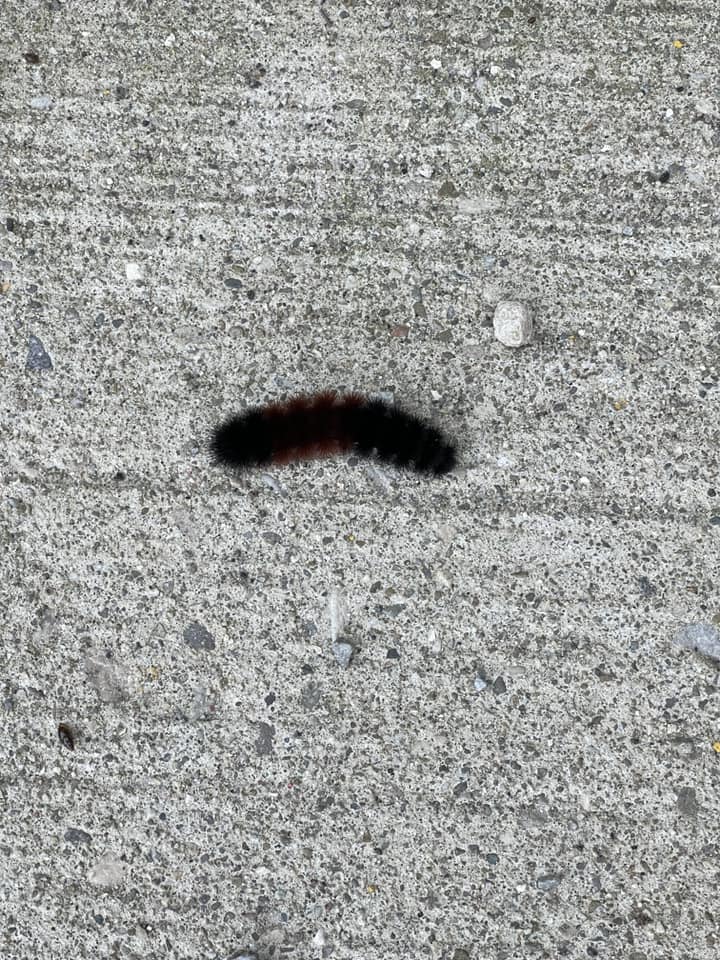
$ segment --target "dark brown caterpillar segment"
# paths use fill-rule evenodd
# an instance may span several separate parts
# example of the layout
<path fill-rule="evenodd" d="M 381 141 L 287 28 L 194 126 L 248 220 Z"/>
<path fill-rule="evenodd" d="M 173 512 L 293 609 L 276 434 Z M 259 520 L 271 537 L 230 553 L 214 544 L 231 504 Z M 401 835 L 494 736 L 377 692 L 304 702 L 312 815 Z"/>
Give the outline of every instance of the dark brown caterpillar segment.
<path fill-rule="evenodd" d="M 377 459 L 397 466 L 440 475 L 453 470 L 457 460 L 455 446 L 436 429 L 418 417 L 378 400 L 371 400 L 356 394 L 339 395 L 330 391 L 319 394 L 294 398 L 284 403 L 254 408 L 243 414 L 230 417 L 214 429 L 211 445 L 215 462 L 238 468 L 246 468 L 332 455 L 353 450 L 360 455 Z"/>

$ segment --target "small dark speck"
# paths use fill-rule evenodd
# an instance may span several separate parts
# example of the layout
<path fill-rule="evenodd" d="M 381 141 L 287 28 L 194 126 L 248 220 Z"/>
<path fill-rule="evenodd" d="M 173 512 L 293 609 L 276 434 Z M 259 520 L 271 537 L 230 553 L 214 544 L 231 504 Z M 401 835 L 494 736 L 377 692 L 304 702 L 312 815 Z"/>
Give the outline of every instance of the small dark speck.
<path fill-rule="evenodd" d="M 449 198 L 453 199 L 459 197 L 459 192 L 455 186 L 451 181 L 445 181 L 441 186 L 438 193 L 440 198 Z"/>
<path fill-rule="evenodd" d="M 633 911 L 633 918 L 638 926 L 642 927 L 646 926 L 652 922 L 652 916 L 645 910 L 639 908 Z"/>
<path fill-rule="evenodd" d="M 657 593 L 657 589 L 645 575 L 638 578 L 638 583 L 642 594 L 647 597 L 653 596 Z"/>
<path fill-rule="evenodd" d="M 617 679 L 617 678 L 613 671 L 604 664 L 600 664 L 593 671 L 601 682 L 611 682 Z"/>
<path fill-rule="evenodd" d="M 15 232 L 17 225 L 16 220 L 12 217 L 7 217 L 5 222 L 6 230 L 9 232 Z"/>
<path fill-rule="evenodd" d="M 76 843 L 90 843 L 92 840 L 92 836 L 85 831 L 75 828 L 68 828 L 64 835 L 64 839 L 69 842 Z"/>
<path fill-rule="evenodd" d="M 53 370 L 53 365 L 50 356 L 48 355 L 42 342 L 37 336 L 30 335 L 28 342 L 28 352 L 26 362 L 26 368 L 29 370 Z"/>
<path fill-rule="evenodd" d="M 232 277 L 227 277 L 229 278 L 225 278 L 224 283 L 225 286 L 231 289 L 241 289 L 243 285 L 243 281 Z"/>
<path fill-rule="evenodd" d="M 96 924 L 100 926 L 104 924 L 105 920 L 105 919 L 102 915 L 98 914 L 94 915 L 93 914 L 93 919 Z"/>
<path fill-rule="evenodd" d="M 67 723 L 60 723 L 58 727 L 58 738 L 62 746 L 69 750 L 74 750 L 74 737 L 72 729 Z"/>
<path fill-rule="evenodd" d="M 118 85 L 115 89 L 115 95 L 117 100 L 128 99 L 130 94 L 128 88 L 122 85 Z"/>
<path fill-rule="evenodd" d="M 265 702 L 267 706 L 270 706 L 275 702 L 276 698 L 275 694 L 271 692 L 265 698 Z"/>
<path fill-rule="evenodd" d="M 256 753 L 260 756 L 266 756 L 272 754 L 273 750 L 273 743 L 276 731 L 274 726 L 260 721 L 257 725 L 259 734 L 255 744 Z"/>
<path fill-rule="evenodd" d="M 496 695 L 500 695 L 506 693 L 507 688 L 504 679 L 501 677 L 497 677 L 492 686 L 493 691 Z"/>
<path fill-rule="evenodd" d="M 397 649 L 393 648 L 389 648 L 387 651 L 386 656 L 387 659 L 398 660 L 400 659 L 400 654 Z"/>
<path fill-rule="evenodd" d="M 404 611 L 407 605 L 404 604 L 394 604 L 385 608 L 385 613 L 390 615 L 394 617 L 398 615 Z"/>
<path fill-rule="evenodd" d="M 683 787 L 676 791 L 677 799 L 676 806 L 680 813 L 689 818 L 697 818 L 700 807 L 697 798 L 695 789 L 691 787 Z"/>
<path fill-rule="evenodd" d="M 123 471 L 119 471 L 115 473 L 114 479 L 117 481 L 122 481 L 126 479 L 126 475 Z"/>
<path fill-rule="evenodd" d="M 304 675 L 309 675 L 314 672 L 313 667 L 309 664 L 303 664 L 301 668 L 301 673 Z"/>
<path fill-rule="evenodd" d="M 660 174 L 658 178 L 659 182 L 664 184 L 668 182 L 670 178 L 670 172 L 666 170 Z"/>
<path fill-rule="evenodd" d="M 34 51 L 28 51 L 22 54 L 25 62 L 32 65 L 36 65 L 40 63 L 40 58 L 38 54 Z"/>
<path fill-rule="evenodd" d="M 183 632 L 183 639 L 188 646 L 195 650 L 214 650 L 216 645 L 215 639 L 205 626 L 197 622 L 192 622 Z"/>
<path fill-rule="evenodd" d="M 563 877 L 559 875 L 544 875 L 537 878 L 536 885 L 538 889 L 544 892 L 552 892 L 558 887 Z"/>

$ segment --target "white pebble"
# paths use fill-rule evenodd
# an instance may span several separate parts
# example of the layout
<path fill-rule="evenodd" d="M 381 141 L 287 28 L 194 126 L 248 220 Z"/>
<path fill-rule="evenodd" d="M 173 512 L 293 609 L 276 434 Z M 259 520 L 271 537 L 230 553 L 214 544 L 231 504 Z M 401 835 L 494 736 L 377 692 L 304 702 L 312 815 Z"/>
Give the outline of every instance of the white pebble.
<path fill-rule="evenodd" d="M 346 669 L 349 667 L 353 653 L 353 649 L 351 645 L 343 642 L 332 644 L 332 650 L 335 657 L 340 666 Z"/>
<path fill-rule="evenodd" d="M 51 107 L 53 103 L 52 98 L 47 95 L 40 95 L 30 100 L 30 106 L 39 109 L 47 109 Z"/>
<path fill-rule="evenodd" d="M 714 103 L 708 98 L 702 98 L 697 101 L 695 105 L 695 109 L 697 113 L 704 116 L 717 117 L 719 113 L 718 109 Z"/>
<path fill-rule="evenodd" d="M 116 855 L 111 852 L 107 852 L 90 870 L 88 876 L 89 882 L 95 885 L 108 887 L 114 886 L 121 882 L 125 873 L 126 865 Z"/>
<path fill-rule="evenodd" d="M 496 307 L 494 317 L 494 330 L 496 338 L 507 347 L 518 347 L 531 342 L 533 335 L 533 322 L 529 307 L 525 303 L 514 301 L 500 301 Z"/>
<path fill-rule="evenodd" d="M 142 280 L 144 276 L 144 272 L 140 264 L 133 262 L 127 262 L 125 265 L 126 276 L 129 281 L 138 281 Z"/>

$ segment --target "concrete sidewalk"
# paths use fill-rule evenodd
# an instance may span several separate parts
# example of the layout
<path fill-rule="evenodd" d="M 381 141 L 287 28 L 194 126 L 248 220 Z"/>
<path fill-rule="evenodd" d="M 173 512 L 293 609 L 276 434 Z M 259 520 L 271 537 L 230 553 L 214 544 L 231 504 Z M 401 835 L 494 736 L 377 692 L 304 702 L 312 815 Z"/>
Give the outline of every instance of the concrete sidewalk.
<path fill-rule="evenodd" d="M 113 958 L 307 960 L 506 960 L 602 957 L 629 960 L 710 960 L 718 955 L 720 703 L 716 663 L 673 642 L 683 624 L 720 622 L 719 340 L 720 23 L 709 0 L 684 9 L 650 5 L 309 2 L 6 0 L 0 9 L 0 365 L 0 684 L 0 955 L 3 960 Z M 431 480 L 346 457 L 233 476 L 210 465 L 205 442 L 216 420 L 235 409 L 326 387 L 378 393 L 430 418 L 460 441 L 462 466 L 448 478 Z M 492 313 L 501 299 L 530 304 L 538 327 L 533 344 L 513 351 L 494 339 Z M 347 669 L 337 660 L 333 639 L 354 647 Z"/>

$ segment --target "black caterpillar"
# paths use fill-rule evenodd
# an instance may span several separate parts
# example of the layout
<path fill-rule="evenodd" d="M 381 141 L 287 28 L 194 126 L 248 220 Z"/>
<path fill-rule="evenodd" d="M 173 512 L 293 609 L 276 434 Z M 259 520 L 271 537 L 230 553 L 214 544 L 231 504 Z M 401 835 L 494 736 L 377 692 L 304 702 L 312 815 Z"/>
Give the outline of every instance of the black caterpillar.
<path fill-rule="evenodd" d="M 409 467 L 419 472 L 440 475 L 450 472 L 457 463 L 456 447 L 441 432 L 418 417 L 381 401 L 369 399 L 357 394 L 339 395 L 332 391 L 294 398 L 284 403 L 254 408 L 243 414 L 230 417 L 214 429 L 211 444 L 212 453 L 217 463 L 239 468 L 247 468 L 326 456 L 351 450 L 364 457 L 373 457 L 399 467 Z"/>

